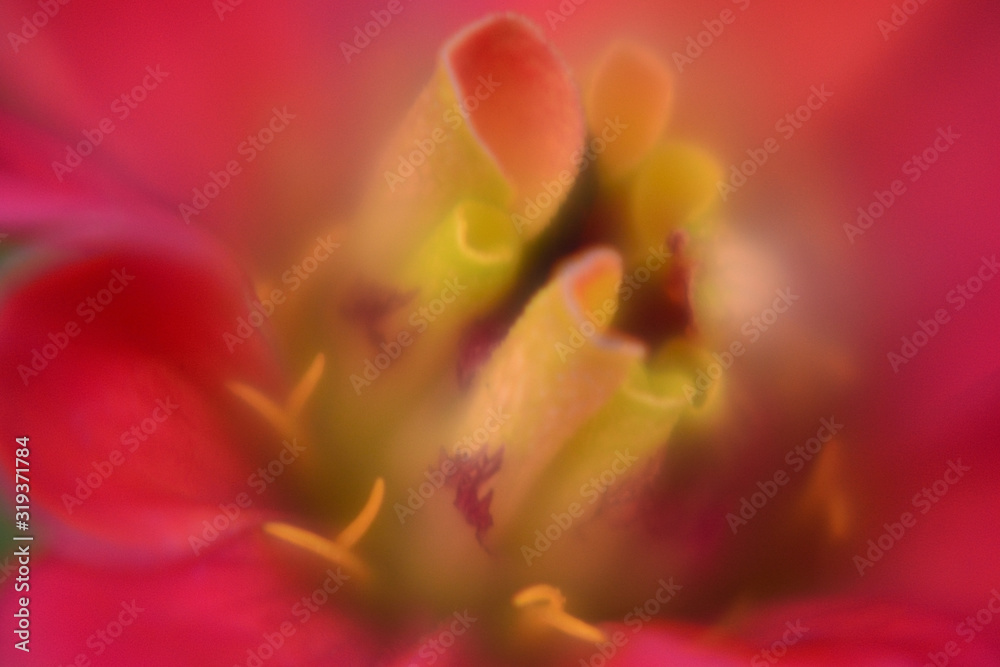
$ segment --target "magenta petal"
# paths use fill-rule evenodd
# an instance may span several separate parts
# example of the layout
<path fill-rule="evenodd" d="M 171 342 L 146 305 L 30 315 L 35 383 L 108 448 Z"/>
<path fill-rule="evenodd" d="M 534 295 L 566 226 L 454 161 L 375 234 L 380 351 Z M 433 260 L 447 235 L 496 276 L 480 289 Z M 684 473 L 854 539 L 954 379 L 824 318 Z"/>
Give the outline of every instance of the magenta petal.
<path fill-rule="evenodd" d="M 665 664 L 689 665 L 693 667 L 730 667 L 747 664 L 745 654 L 728 642 L 724 643 L 716 636 L 713 640 L 698 639 L 707 635 L 707 629 L 698 629 L 659 622 L 637 628 L 633 626 L 603 627 L 613 641 L 617 635 L 618 643 L 614 649 L 613 657 L 607 663 L 609 667 L 636 667 Z M 612 652 L 612 647 L 604 644 L 603 653 L 600 646 L 583 659 L 594 662 L 594 656 Z"/>
<path fill-rule="evenodd" d="M 329 156 L 345 149 L 341 129 L 348 120 L 358 124 L 358 92 L 371 77 L 372 56 L 346 66 L 338 42 L 350 39 L 354 23 L 364 14 L 300 1 L 280 8 L 246 3 L 218 3 L 184 0 L 168 7 L 131 5 L 117 2 L 84 4 L 66 10 L 59 4 L 55 15 L 29 43 L 14 50 L 4 29 L 5 48 L 0 58 L 0 106 L 49 129 L 59 139 L 41 155 L 40 173 L 51 185 L 71 187 L 102 172 L 112 173 L 166 206 L 181 225 L 180 202 L 192 202 L 194 188 L 200 189 L 232 159 L 244 167 L 210 206 L 194 217 L 192 224 L 224 232 L 241 249 L 259 243 L 272 249 L 276 240 L 254 233 L 279 220 L 288 226 L 315 219 L 329 206 L 329 184 L 348 180 L 354 169 L 343 161 L 330 161 Z M 84 130 L 93 132 L 105 118 L 112 128 L 89 157 L 58 183 L 51 162 L 67 160 L 67 150 L 85 139 Z M 247 139 L 267 127 L 276 107 L 296 116 L 276 140 L 250 162 Z M 21 31 L 21 20 L 41 11 L 37 2 L 4 2 L 0 17 L 11 33 Z M 350 189 L 340 190 L 342 203 Z M 141 87 L 133 102 L 131 92 Z M 341 94 L 348 85 L 352 95 Z"/>
<path fill-rule="evenodd" d="M 962 398 L 980 406 L 975 411 L 963 411 L 970 416 L 969 423 L 932 430 L 932 441 L 953 444 L 955 448 L 937 452 L 908 463 L 909 477 L 885 489 L 879 514 L 872 522 L 863 539 L 883 540 L 884 523 L 897 523 L 903 511 L 912 513 L 916 522 L 885 554 L 883 558 L 865 571 L 864 584 L 880 594 L 899 595 L 919 589 L 923 595 L 951 608 L 975 611 L 986 601 L 993 586 L 1000 584 L 995 573 L 1000 572 L 1000 535 L 986 527 L 989 518 L 1000 515 L 1000 497 L 996 487 L 1000 466 L 995 452 L 1000 425 L 996 412 L 997 384 L 994 380 L 989 391 L 966 394 Z M 858 545 L 857 553 L 865 557 L 870 545 Z M 969 469 L 957 478 L 954 470 Z M 944 482 L 946 474 L 955 484 Z"/>
<path fill-rule="evenodd" d="M 931 655 L 945 651 L 950 641 L 958 648 L 958 658 L 944 656 L 950 665 L 995 665 L 1000 661 L 1000 642 L 994 630 L 970 638 L 957 630 L 965 615 L 959 611 L 947 611 L 906 604 L 895 599 L 891 600 L 848 598 L 816 598 L 804 602 L 787 604 L 757 613 L 740 633 L 753 648 L 753 656 L 772 648 L 775 642 L 786 644 L 776 649 L 787 648 L 787 654 L 780 659 L 782 665 L 843 665 L 847 664 L 922 665 L 931 660 Z"/>
<path fill-rule="evenodd" d="M 995 632 L 957 632 L 964 615 L 886 601 L 844 598 L 816 598 L 811 600 L 755 610 L 740 627 L 725 629 L 717 627 L 698 628 L 660 621 L 642 624 L 636 616 L 626 625 L 602 625 L 616 645 L 597 646 L 591 653 L 575 652 L 561 665 L 604 664 L 603 656 L 611 657 L 605 663 L 610 667 L 638 667 L 674 664 L 705 666 L 756 665 L 814 666 L 867 665 L 921 665 L 939 654 L 951 665 L 995 665 L 1000 658 L 1000 643 Z"/>
<path fill-rule="evenodd" d="M 374 661 L 374 643 L 359 624 L 349 620 L 341 611 L 353 583 L 335 569 L 297 576 L 275 559 L 262 537 L 238 540 L 193 562 L 156 570 L 90 569 L 66 560 L 38 558 L 32 564 L 30 597 L 31 641 L 30 663 L 8 636 L 0 648 L 0 665 L 44 664 L 71 665 L 82 653 L 96 665 L 141 665 L 148 667 L 187 665 L 253 665 L 252 654 L 269 667 L 313 665 L 371 665 Z M 18 605 L 13 586 L 6 586 L 0 607 L 3 618 L 11 619 Z M 302 600 L 312 598 L 313 612 Z"/>
<path fill-rule="evenodd" d="M 115 559 L 173 553 L 193 555 L 188 538 L 220 512 L 219 503 L 233 503 L 239 493 L 249 493 L 248 476 L 282 446 L 279 440 L 225 389 L 226 381 L 241 380 L 274 392 L 278 374 L 261 332 L 229 352 L 222 333 L 235 330 L 237 317 L 247 315 L 238 272 L 214 246 L 186 231 L 172 231 L 148 217 L 130 233 L 114 222 L 118 214 L 81 209 L 74 215 L 45 216 L 41 204 L 29 224 L 26 217 L 8 209 L 9 229 L 16 230 L 3 244 L 11 248 L 0 316 L 3 409 L 0 419 L 4 433 L 30 436 L 32 527 L 44 535 L 59 534 L 51 545 L 81 558 L 99 557 Z M 241 513 L 237 524 L 249 521 L 274 499 L 272 493 Z M 13 457 L 2 457 L 4 485 L 13 484 Z"/>
<path fill-rule="evenodd" d="M 504 663 L 488 655 L 479 642 L 469 634 L 457 635 L 451 631 L 449 623 L 445 622 L 436 630 L 421 637 L 414 648 L 404 652 L 390 663 L 388 667 L 403 667 L 420 666 L 433 664 L 437 667 L 464 667 L 468 665 L 476 665 L 480 667 L 501 667 Z"/>

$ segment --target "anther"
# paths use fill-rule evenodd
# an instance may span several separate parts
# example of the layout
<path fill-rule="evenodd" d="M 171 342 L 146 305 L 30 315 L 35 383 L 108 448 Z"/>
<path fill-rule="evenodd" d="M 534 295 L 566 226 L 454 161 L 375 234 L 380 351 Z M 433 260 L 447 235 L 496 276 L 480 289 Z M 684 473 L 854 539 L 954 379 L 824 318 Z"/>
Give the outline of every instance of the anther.
<path fill-rule="evenodd" d="M 368 499 L 360 513 L 333 541 L 308 530 L 283 522 L 268 522 L 263 525 L 263 529 L 266 533 L 344 567 L 363 580 L 370 576 L 369 567 L 350 550 L 368 530 L 374 521 L 384 500 L 385 484 L 383 478 L 377 478 Z"/>
<path fill-rule="evenodd" d="M 255 410 L 284 437 L 292 438 L 299 433 L 299 420 L 306 402 L 315 390 L 324 370 L 325 356 L 319 352 L 302 378 L 294 388 L 284 406 L 279 405 L 256 389 L 243 383 L 232 382 L 227 385 L 231 392 L 240 398 Z"/>
<path fill-rule="evenodd" d="M 512 603 L 516 608 L 523 609 L 538 622 L 568 635 L 588 642 L 597 643 L 607 641 L 607 635 L 601 630 L 564 611 L 566 600 L 559 589 L 547 584 L 538 584 L 523 589 L 513 596 Z"/>

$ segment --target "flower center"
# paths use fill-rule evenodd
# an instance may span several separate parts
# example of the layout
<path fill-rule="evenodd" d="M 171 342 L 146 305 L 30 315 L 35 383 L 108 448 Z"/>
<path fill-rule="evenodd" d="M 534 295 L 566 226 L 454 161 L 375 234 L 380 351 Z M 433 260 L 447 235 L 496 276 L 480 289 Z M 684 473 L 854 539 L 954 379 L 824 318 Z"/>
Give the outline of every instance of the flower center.
<path fill-rule="evenodd" d="M 529 623 L 588 641 L 601 641 L 602 631 L 567 613 L 562 589 L 588 610 L 610 585 L 594 583 L 594 572 L 615 572 L 622 583 L 634 575 L 619 564 L 645 569 L 642 534 L 632 516 L 679 418 L 707 401 L 684 394 L 706 352 L 701 338 L 707 289 L 698 272 L 715 232 L 713 213 L 719 168 L 702 149 L 663 138 L 673 91 L 667 69 L 653 53 L 626 43 L 609 50 L 586 89 L 584 111 L 562 63 L 533 27 L 504 16 L 472 27 L 446 48 L 440 68 L 389 145 L 384 176 L 374 186 L 345 245 L 357 251 L 325 281 L 312 279 L 290 307 L 321 313 L 326 345 L 284 407 L 243 385 L 232 388 L 283 435 L 302 432 L 297 422 L 309 393 L 319 388 L 313 430 L 330 435 L 310 471 L 313 491 L 324 507 L 342 508 L 361 495 L 360 479 L 379 475 L 390 510 L 373 522 L 383 491 L 379 482 L 359 517 L 334 541 L 286 524 L 267 524 L 268 534 L 382 580 L 372 593 L 389 607 L 422 604 L 443 616 L 469 605 L 507 610 L 510 600 Z M 437 126 L 475 81 L 489 81 L 494 92 L 446 134 Z M 366 566 L 349 550 L 370 525 Z M 426 135 L 436 137 L 415 166 L 405 159 Z"/>

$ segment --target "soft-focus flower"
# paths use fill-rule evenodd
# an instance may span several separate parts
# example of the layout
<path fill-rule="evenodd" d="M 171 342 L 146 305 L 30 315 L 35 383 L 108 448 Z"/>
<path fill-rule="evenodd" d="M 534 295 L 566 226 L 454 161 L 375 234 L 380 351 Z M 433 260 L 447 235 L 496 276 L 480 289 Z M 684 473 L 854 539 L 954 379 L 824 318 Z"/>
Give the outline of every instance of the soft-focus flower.
<path fill-rule="evenodd" d="M 116 35 L 129 68 L 107 56 L 107 10 L 57 5 L 38 28 L 33 6 L 3 9 L 11 51 L 3 56 L 2 297 L 4 438 L 30 435 L 31 585 L 4 592 L 2 618 L 13 619 L 30 593 L 32 661 L 9 640 L 1 650 L 6 663 L 221 664 L 995 664 L 1000 653 L 995 625 L 997 544 L 976 525 L 999 508 L 990 480 L 996 468 L 995 230 L 988 193 L 996 91 L 973 80 L 995 74 L 995 12 L 986 2 L 944 7 L 855 1 L 843 7 L 780 7 L 739 0 L 724 8 L 633 3 L 613 10 L 566 2 L 478 19 L 479 8 L 459 7 L 438 24 L 401 2 L 335 20 L 322 6 L 279 10 L 221 3 L 129 11 Z M 961 34 L 957 52 L 939 35 Z M 5 477 L 21 465 L 4 455 Z"/>

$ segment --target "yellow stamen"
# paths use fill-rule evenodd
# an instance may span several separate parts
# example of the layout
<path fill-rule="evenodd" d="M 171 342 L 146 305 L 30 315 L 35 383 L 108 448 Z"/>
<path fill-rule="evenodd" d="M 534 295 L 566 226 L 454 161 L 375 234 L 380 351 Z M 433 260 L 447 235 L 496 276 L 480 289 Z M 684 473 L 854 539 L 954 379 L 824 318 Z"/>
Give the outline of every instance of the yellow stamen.
<path fill-rule="evenodd" d="M 315 390 L 323 373 L 325 362 L 325 356 L 320 352 L 314 359 L 309 368 L 291 393 L 286 405 L 286 410 L 293 419 L 297 419 L 301 414 L 306 402 Z"/>
<path fill-rule="evenodd" d="M 243 400 L 255 410 L 284 437 L 294 437 L 298 432 L 299 419 L 306 402 L 314 391 L 322 375 L 325 363 L 325 356 L 320 352 L 314 359 L 309 368 L 294 388 L 284 406 L 279 405 L 253 387 L 239 382 L 232 382 L 227 385 L 231 392 Z"/>
<path fill-rule="evenodd" d="M 570 636 L 589 642 L 595 643 L 607 641 L 607 635 L 600 629 L 569 614 L 564 611 L 566 600 L 559 589 L 547 584 L 539 584 L 526 588 L 513 595 L 512 602 L 515 607 L 529 610 L 537 621 Z"/>
<path fill-rule="evenodd" d="M 227 385 L 231 392 L 240 398 L 256 411 L 282 435 L 289 435 L 295 429 L 288 419 L 285 410 L 270 399 L 251 386 L 236 382 L 232 382 Z"/>
<path fill-rule="evenodd" d="M 802 518 L 819 516 L 824 522 L 830 540 L 843 540 L 850 536 L 853 522 L 853 513 L 848 496 L 844 491 L 844 470 L 843 453 L 839 441 L 835 439 L 826 444 L 818 457 L 799 503 L 798 510 Z"/>
<path fill-rule="evenodd" d="M 358 515 L 339 535 L 336 540 L 337 544 L 346 549 L 350 548 L 367 532 L 377 515 L 384 499 L 385 491 L 385 483 L 382 477 L 376 479 L 369 497 L 364 507 Z"/>
<path fill-rule="evenodd" d="M 269 522 L 264 524 L 263 528 L 266 533 L 317 555 L 336 564 L 341 565 L 362 579 L 368 578 L 369 574 L 368 567 L 355 555 L 341 545 L 320 536 L 310 531 L 283 522 Z"/>
<path fill-rule="evenodd" d="M 376 478 L 370 495 L 364 507 L 356 518 L 344 529 L 335 540 L 330 540 L 308 530 L 283 522 L 268 522 L 263 525 L 263 530 L 271 535 L 346 568 L 362 580 L 369 578 L 370 570 L 364 562 L 351 552 L 351 547 L 358 542 L 372 524 L 378 513 L 384 498 L 385 484 L 383 478 Z"/>

